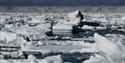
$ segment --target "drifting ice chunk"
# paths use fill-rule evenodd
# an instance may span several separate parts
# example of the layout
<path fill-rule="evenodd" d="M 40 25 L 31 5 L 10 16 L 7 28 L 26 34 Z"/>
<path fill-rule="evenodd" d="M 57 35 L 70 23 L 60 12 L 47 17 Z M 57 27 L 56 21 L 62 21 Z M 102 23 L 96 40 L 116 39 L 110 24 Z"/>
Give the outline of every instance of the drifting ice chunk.
<path fill-rule="evenodd" d="M 116 63 L 114 61 L 109 58 L 106 58 L 100 55 L 96 54 L 94 55 L 96 56 L 91 56 L 90 59 L 83 62 L 81 63 Z"/>
<path fill-rule="evenodd" d="M 37 25 L 41 23 L 41 20 L 33 18 L 32 20 L 27 23 L 30 25 Z"/>
<path fill-rule="evenodd" d="M 93 30 L 95 28 L 91 26 L 84 25 L 82 28 L 82 29 Z"/>
<path fill-rule="evenodd" d="M 10 29 L 14 27 L 14 25 L 12 24 L 7 24 L 6 23 L 5 28 Z"/>
<path fill-rule="evenodd" d="M 0 24 L 5 24 L 6 23 L 5 19 L 1 18 L 0 20 Z"/>
<path fill-rule="evenodd" d="M 83 18 L 83 16 L 79 10 L 76 11 L 68 14 L 69 20 L 70 18 L 70 23 L 74 25 L 74 24 L 77 25 Z"/>
<path fill-rule="evenodd" d="M 114 60 L 118 61 L 122 59 L 124 57 L 124 53 L 122 49 L 120 49 L 118 45 L 114 42 L 110 41 L 110 40 L 96 33 L 95 32 L 94 37 L 95 41 L 97 46 L 97 48 L 100 52 L 100 54 L 104 55 L 108 55 L 110 57 Z M 124 46 L 123 45 L 123 47 L 124 47 Z"/>
<path fill-rule="evenodd" d="M 1 60 L 0 59 L 0 63 L 9 63 L 9 61 Z"/>
<path fill-rule="evenodd" d="M 73 26 L 61 24 L 55 24 L 57 25 L 53 26 L 53 34 L 65 34 L 70 35 L 72 32 L 71 33 L 72 27 Z"/>
<path fill-rule="evenodd" d="M 41 21 L 37 19 L 33 18 L 35 19 L 33 19 L 27 23 L 40 23 Z"/>
<path fill-rule="evenodd" d="M 6 19 L 0 18 L 0 28 L 3 28 L 7 22 L 4 20 Z"/>
<path fill-rule="evenodd" d="M 99 54 L 95 54 L 95 55 L 90 57 L 90 59 L 83 62 L 84 63 L 124 63 L 124 56 L 125 58 L 124 53 L 124 49 L 122 49 L 122 47 L 125 47 L 123 46 L 122 46 L 120 44 L 113 42 L 106 38 L 96 33 L 94 34 L 94 38 L 96 42 L 97 48 L 99 50 L 100 56 Z M 118 46 L 121 46 L 121 48 L 120 47 Z"/>
<path fill-rule="evenodd" d="M 37 63 L 35 62 L 37 58 L 33 55 L 29 55 L 28 58 L 28 62 L 31 63 Z"/>
<path fill-rule="evenodd" d="M 31 55 L 29 55 L 28 58 L 29 60 L 33 60 L 37 59 L 35 56 Z"/>
<path fill-rule="evenodd" d="M 4 41 L 11 42 L 17 39 L 17 35 L 13 33 L 0 31 L 0 41 Z"/>
<path fill-rule="evenodd" d="M 41 63 L 45 62 L 46 63 L 63 63 L 63 62 L 60 55 L 56 55 L 58 56 L 53 56 L 47 57 L 41 61 L 43 62 Z"/>
<path fill-rule="evenodd" d="M 73 27 L 69 25 L 59 24 L 55 24 L 57 25 L 53 26 L 53 29 L 64 29 L 71 30 L 72 28 Z"/>
<path fill-rule="evenodd" d="M 121 21 L 124 21 L 125 20 L 125 16 L 123 16 L 122 18 L 121 16 Z"/>

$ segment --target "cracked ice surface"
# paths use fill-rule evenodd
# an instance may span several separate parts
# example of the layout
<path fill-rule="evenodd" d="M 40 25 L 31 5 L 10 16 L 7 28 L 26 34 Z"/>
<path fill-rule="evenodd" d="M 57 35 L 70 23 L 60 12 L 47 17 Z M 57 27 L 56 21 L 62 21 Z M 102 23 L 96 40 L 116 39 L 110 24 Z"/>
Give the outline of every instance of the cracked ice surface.
<path fill-rule="evenodd" d="M 89 36 L 92 37 L 92 38 L 86 37 L 82 37 L 82 40 L 88 39 L 91 40 L 93 37 L 95 42 L 96 43 L 87 43 L 83 41 L 60 41 L 56 40 L 54 41 L 50 41 L 46 38 L 48 38 L 45 34 L 45 32 L 50 30 L 50 22 L 53 21 L 54 21 L 54 26 L 64 24 L 62 25 L 65 25 L 60 28 L 67 29 L 71 29 L 71 27 L 68 28 L 69 25 L 67 24 L 73 25 L 71 24 L 76 24 L 79 19 L 79 18 L 72 22 L 76 17 L 73 17 L 69 18 L 69 16 L 67 14 L 63 13 L 46 13 L 34 14 L 30 13 L 32 14 L 8 14 L 2 15 L 1 19 L 0 20 L 0 28 L 2 28 L 0 32 L 1 38 L 0 36 L 0 40 L 2 43 L 7 41 L 8 44 L 17 42 L 16 43 L 20 43 L 24 43 L 24 45 L 28 45 L 27 48 L 21 48 L 24 49 L 27 51 L 32 51 L 45 53 L 43 55 L 46 53 L 50 54 L 53 52 L 61 52 L 65 53 L 64 56 L 67 53 L 69 53 L 66 57 L 62 59 L 61 55 L 59 54 L 45 57 L 41 59 L 37 59 L 34 55 L 28 55 L 29 59 L 15 59 L 17 60 L 12 59 L 0 59 L 0 63 L 28 63 L 26 62 L 33 63 L 63 63 L 63 61 L 69 55 L 78 52 L 81 54 L 86 53 L 94 53 L 94 55 L 90 56 L 90 58 L 84 62 L 83 61 L 85 55 L 79 55 L 78 57 L 74 55 L 70 55 L 73 57 L 68 59 L 73 59 L 73 60 L 70 60 L 70 62 L 74 60 L 74 58 L 85 63 L 124 63 L 124 47 L 125 37 L 124 33 L 119 33 L 115 34 L 116 31 L 113 31 L 112 34 L 108 33 L 102 36 L 98 34 L 93 35 L 95 36 Z M 116 26 L 116 22 L 117 24 L 117 26 L 124 27 L 125 21 L 125 19 L 124 14 L 117 14 L 119 13 L 114 14 L 98 13 L 99 14 L 91 13 L 83 13 L 85 16 L 86 20 L 94 22 L 94 21 L 98 22 L 102 22 L 102 26 L 105 26 L 109 24 L 109 22 L 112 26 Z M 95 28 L 94 27 L 85 25 L 85 26 L 82 27 L 82 29 L 86 29 L 90 30 Z M 97 27 L 97 29 L 105 31 L 105 27 Z M 27 37 L 29 37 L 30 42 L 27 42 L 27 41 L 23 39 Z M 125 30 L 123 29 L 124 30 L 119 30 L 124 32 Z M 24 35 L 23 38 L 19 38 L 23 36 L 21 35 Z M 3 57 L 2 54 L 0 56 L 1 58 Z M 64 26 L 67 25 L 67 27 Z M 71 19 L 74 18 L 73 20 Z M 56 27 L 59 28 L 61 27 Z M 93 33 L 95 32 L 94 30 Z M 88 33 L 90 32 L 85 32 Z M 4 53 L 3 51 L 2 53 Z M 78 63 L 80 63 L 79 61 Z M 18 42 L 19 41 L 21 42 Z"/>

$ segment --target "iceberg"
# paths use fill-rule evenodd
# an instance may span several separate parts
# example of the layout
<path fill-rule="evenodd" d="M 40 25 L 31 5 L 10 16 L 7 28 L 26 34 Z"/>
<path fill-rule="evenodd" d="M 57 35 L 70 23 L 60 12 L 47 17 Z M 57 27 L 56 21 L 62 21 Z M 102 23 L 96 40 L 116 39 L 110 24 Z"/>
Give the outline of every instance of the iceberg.
<path fill-rule="evenodd" d="M 82 13 L 78 10 L 74 12 L 68 14 L 68 18 L 69 18 L 71 24 L 73 25 L 77 25 L 83 18 L 83 17 Z"/>
<path fill-rule="evenodd" d="M 96 43 L 97 48 L 101 53 L 103 56 L 105 54 L 110 56 L 113 60 L 121 60 L 119 59 L 124 58 L 125 54 L 124 56 L 124 50 L 119 47 L 119 46 L 120 45 L 115 42 L 113 42 L 106 38 L 96 33 L 94 35 L 94 39 Z M 124 46 L 123 45 L 123 47 L 124 47 Z"/>
<path fill-rule="evenodd" d="M 115 63 L 112 59 L 108 57 L 106 58 L 98 54 L 94 54 L 96 55 L 90 57 L 89 60 L 87 60 L 81 63 Z"/>
<path fill-rule="evenodd" d="M 94 56 L 91 56 L 89 60 L 84 61 L 83 63 L 124 63 L 125 55 L 124 56 L 125 51 L 124 46 L 119 42 L 115 42 L 111 41 L 105 37 L 102 36 L 96 33 L 94 35 L 94 39 L 96 43 L 96 46 L 99 52 L 99 54 L 95 54 Z"/>
<path fill-rule="evenodd" d="M 47 57 L 40 62 L 45 63 L 43 62 L 47 63 L 63 63 L 63 61 L 61 57 L 61 55 L 56 55 L 58 56 L 53 56 Z"/>

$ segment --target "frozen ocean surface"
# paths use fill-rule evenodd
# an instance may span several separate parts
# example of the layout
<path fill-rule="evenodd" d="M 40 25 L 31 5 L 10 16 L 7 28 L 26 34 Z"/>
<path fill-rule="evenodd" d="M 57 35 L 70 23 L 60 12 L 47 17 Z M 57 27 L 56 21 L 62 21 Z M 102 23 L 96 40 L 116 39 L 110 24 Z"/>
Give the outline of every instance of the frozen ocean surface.
<path fill-rule="evenodd" d="M 76 23 L 80 20 L 80 16 L 76 17 L 76 16 L 78 12 L 73 12 L 75 13 L 69 13 L 69 15 L 66 13 L 17 13 L 1 13 L 0 20 L 0 59 L 0 63 L 28 63 L 26 62 L 33 63 L 125 63 L 124 60 L 125 54 L 124 56 L 125 50 L 125 32 L 125 15 L 120 13 L 83 13 L 84 17 L 83 22 L 86 21 L 90 23 L 88 24 L 95 22 L 101 23 L 101 26 L 93 27 L 95 26 L 85 25 L 81 28 L 79 33 L 74 35 L 66 33 L 67 31 L 70 32 L 72 28 L 72 25 L 77 25 Z M 56 32 L 54 36 L 48 36 L 47 37 L 46 32 L 51 31 L 51 27 L 52 25 L 56 28 L 52 29 L 59 34 L 57 34 Z M 61 28 L 59 27 L 62 26 Z"/>

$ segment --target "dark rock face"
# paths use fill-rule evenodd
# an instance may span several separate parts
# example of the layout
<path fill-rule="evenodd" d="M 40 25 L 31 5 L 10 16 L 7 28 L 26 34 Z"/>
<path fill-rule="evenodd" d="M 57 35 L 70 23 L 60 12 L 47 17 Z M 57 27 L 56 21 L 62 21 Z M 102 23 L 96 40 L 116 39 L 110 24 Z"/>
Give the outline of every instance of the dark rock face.
<path fill-rule="evenodd" d="M 80 20 L 83 20 L 84 18 L 83 13 L 82 15 L 81 11 L 78 11 L 78 15 L 77 13 L 76 17 L 80 17 Z"/>

